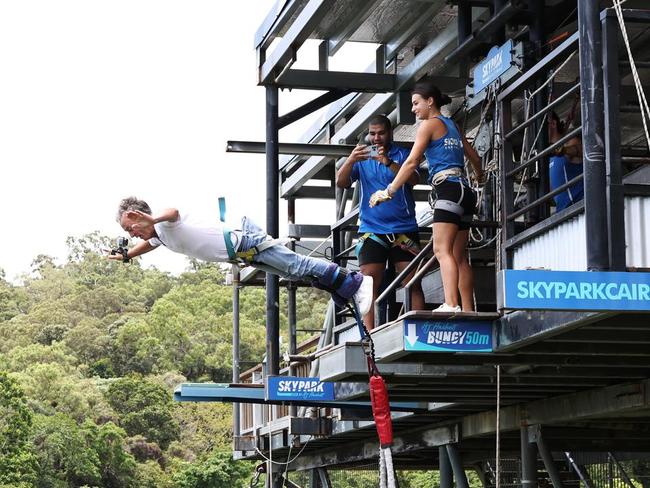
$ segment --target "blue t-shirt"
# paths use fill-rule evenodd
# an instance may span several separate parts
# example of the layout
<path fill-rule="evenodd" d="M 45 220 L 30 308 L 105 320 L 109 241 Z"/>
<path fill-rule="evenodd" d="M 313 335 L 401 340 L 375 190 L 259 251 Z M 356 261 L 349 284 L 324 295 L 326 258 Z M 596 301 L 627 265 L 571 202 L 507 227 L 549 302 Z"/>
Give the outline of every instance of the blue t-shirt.
<path fill-rule="evenodd" d="M 435 174 L 441 171 L 457 167 L 462 169 L 464 166 L 464 151 L 462 138 L 454 121 L 447 117 L 443 116 L 436 117 L 443 122 L 447 129 L 447 133 L 439 139 L 430 141 L 425 150 L 424 154 L 427 160 L 429 172 L 427 181 L 430 185 Z M 451 177 L 450 180 L 455 181 L 460 179 L 456 177 Z"/>
<path fill-rule="evenodd" d="M 379 234 L 401 233 L 416 231 L 418 228 L 415 216 L 415 204 L 410 185 L 408 183 L 402 186 L 390 199 L 373 208 L 369 208 L 369 201 L 372 194 L 378 190 L 384 190 L 394 179 L 396 173 L 375 159 L 367 159 L 354 163 L 350 177 L 352 181 L 360 180 L 360 232 L 364 233 L 368 232 Z M 400 166 L 407 158 L 410 153 L 407 149 L 391 144 L 388 153 L 388 157 Z"/>
<path fill-rule="evenodd" d="M 571 163 L 565 155 L 558 155 L 550 157 L 549 170 L 550 188 L 552 190 L 566 183 L 583 172 L 583 165 L 579 164 Z M 582 199 L 584 194 L 584 188 L 583 181 L 579 181 L 562 192 L 554 196 L 557 211 L 563 210 L 574 203 Z"/>

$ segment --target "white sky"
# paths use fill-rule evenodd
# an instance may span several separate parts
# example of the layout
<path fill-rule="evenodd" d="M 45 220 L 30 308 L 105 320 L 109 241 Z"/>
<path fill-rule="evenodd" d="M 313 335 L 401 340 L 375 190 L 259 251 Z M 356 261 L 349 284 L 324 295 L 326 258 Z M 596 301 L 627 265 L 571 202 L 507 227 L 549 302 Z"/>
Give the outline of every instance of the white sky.
<path fill-rule="evenodd" d="M 60 264 L 66 256 L 65 238 L 70 235 L 78 236 L 96 230 L 111 236 L 122 234 L 113 217 L 119 199 L 132 194 L 148 201 L 154 209 L 171 206 L 197 213 L 217 216 L 217 196 L 225 195 L 230 213 L 247 214 L 265 226 L 265 160 L 263 155 L 225 154 L 226 140 L 265 140 L 264 87 L 257 87 L 254 33 L 275 2 L 271 0 L 194 0 L 185 2 L 166 0 L 24 0 L 0 2 L 0 162 L 1 166 L 0 205 L 3 215 L 3 231 L 0 237 L 0 265 L 11 279 L 29 270 L 31 261 L 40 253 L 55 256 Z M 350 46 L 342 49 L 332 61 L 334 69 L 364 69 L 371 61 L 376 46 Z M 143 264 L 178 273 L 187 266 L 185 259 L 164 249 L 145 255 Z M 314 213 L 320 213 L 322 224 L 332 219 L 333 208 L 318 202 L 297 207 L 297 223 L 314 223 Z M 319 93 L 280 95 L 281 114 Z M 280 141 L 295 141 L 311 121 L 281 131 Z M 299 59 L 301 68 L 317 66 L 314 44 Z"/>

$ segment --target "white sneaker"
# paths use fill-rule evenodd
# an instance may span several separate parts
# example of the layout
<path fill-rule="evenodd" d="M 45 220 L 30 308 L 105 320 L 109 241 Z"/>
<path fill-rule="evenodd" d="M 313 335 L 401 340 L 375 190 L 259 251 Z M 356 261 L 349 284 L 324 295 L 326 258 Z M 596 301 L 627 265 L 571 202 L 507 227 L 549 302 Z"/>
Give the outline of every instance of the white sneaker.
<path fill-rule="evenodd" d="M 369 311 L 372 304 L 373 288 L 373 281 L 372 277 L 364 275 L 363 280 L 359 288 L 353 297 L 355 301 L 361 317 L 364 317 Z"/>
<path fill-rule="evenodd" d="M 452 306 L 445 303 L 443 303 L 437 308 L 432 311 L 435 312 L 439 312 L 454 313 L 461 312 L 462 310 L 460 306 Z"/>

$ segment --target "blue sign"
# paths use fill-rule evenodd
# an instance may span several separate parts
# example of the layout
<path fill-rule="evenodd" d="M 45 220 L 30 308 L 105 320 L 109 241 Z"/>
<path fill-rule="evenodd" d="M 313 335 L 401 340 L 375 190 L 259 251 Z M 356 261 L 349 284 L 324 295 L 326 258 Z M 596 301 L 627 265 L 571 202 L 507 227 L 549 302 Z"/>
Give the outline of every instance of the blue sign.
<path fill-rule="evenodd" d="M 630 272 L 581 272 L 530 270 L 506 270 L 500 272 L 500 308 L 517 309 L 610 311 L 650 311 L 650 273 Z"/>
<path fill-rule="evenodd" d="M 334 383 L 330 382 L 321 382 L 319 378 L 314 377 L 269 376 L 267 379 L 266 395 L 268 400 L 285 401 L 297 400 L 308 401 L 335 401 L 334 387 Z"/>
<path fill-rule="evenodd" d="M 512 63 L 512 53 L 513 47 L 512 40 L 508 40 L 503 46 L 499 47 L 495 46 L 489 52 L 485 60 L 477 64 L 473 72 L 474 80 L 474 94 L 478 93 L 497 79 L 511 67 Z"/>
<path fill-rule="evenodd" d="M 407 320 L 404 324 L 404 351 L 433 351 L 456 352 L 491 352 L 493 348 L 492 322 L 486 321 L 442 321 L 420 320 Z"/>

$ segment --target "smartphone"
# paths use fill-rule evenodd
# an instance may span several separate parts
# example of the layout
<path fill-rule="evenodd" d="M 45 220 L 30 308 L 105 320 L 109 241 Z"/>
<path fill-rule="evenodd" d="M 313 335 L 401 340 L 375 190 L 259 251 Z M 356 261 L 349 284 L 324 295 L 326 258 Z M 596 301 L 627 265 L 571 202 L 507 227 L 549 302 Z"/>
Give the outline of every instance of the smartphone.
<path fill-rule="evenodd" d="M 377 157 L 379 154 L 379 146 L 377 145 L 371 145 L 369 148 L 369 157 Z"/>

